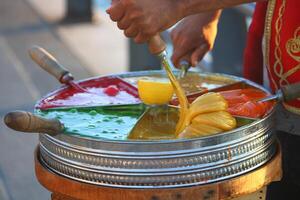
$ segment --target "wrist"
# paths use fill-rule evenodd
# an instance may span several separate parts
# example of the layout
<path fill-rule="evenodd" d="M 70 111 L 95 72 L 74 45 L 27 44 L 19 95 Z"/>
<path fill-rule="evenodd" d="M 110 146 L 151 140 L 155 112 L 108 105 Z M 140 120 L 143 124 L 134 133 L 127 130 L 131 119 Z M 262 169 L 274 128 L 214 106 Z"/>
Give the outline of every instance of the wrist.
<path fill-rule="evenodd" d="M 181 8 L 182 9 L 183 17 L 187 17 L 188 16 L 197 14 L 202 13 L 208 11 L 209 11 L 209 6 L 210 8 L 209 2 L 213 0 L 210 0 L 206 2 L 206 0 L 178 0 Z"/>

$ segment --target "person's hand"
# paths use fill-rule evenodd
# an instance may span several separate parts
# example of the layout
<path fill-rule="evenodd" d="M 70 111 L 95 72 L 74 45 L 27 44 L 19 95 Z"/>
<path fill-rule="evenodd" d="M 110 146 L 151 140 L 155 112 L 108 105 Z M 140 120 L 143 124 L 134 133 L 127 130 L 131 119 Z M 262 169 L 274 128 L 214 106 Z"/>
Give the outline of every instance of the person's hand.
<path fill-rule="evenodd" d="M 173 29 L 171 33 L 171 37 L 173 44 L 174 49 L 173 50 L 172 61 L 176 67 L 179 67 L 181 61 L 186 61 L 193 66 L 196 66 L 199 61 L 203 58 L 205 54 L 213 48 L 213 47 L 217 32 L 217 26 L 221 11 L 215 11 L 211 12 L 203 13 L 186 17 Z"/>
<path fill-rule="evenodd" d="M 147 41 L 156 34 L 165 30 L 173 25 L 183 18 L 183 11 L 182 6 L 179 0 L 113 0 L 111 7 L 107 11 L 113 21 L 117 22 L 118 27 L 122 30 L 124 30 L 124 34 L 128 37 L 134 38 L 134 41 L 138 43 L 142 43 Z"/>

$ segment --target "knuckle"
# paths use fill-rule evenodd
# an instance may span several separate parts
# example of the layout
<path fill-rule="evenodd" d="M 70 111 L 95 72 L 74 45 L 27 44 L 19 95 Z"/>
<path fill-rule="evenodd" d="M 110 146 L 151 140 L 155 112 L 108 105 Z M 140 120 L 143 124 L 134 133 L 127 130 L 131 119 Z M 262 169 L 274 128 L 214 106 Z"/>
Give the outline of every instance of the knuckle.
<path fill-rule="evenodd" d="M 111 14 L 109 15 L 111 20 L 115 22 L 117 21 L 115 16 Z"/>
<path fill-rule="evenodd" d="M 143 33 L 146 35 L 154 35 L 155 34 L 155 30 L 152 28 L 148 28 L 144 29 Z"/>
<path fill-rule="evenodd" d="M 143 31 L 142 31 L 144 35 L 151 35 L 151 36 L 155 34 L 156 32 L 157 34 L 157 28 L 152 25 L 153 24 L 146 23 L 144 24 L 142 24 L 141 27 Z"/>
<path fill-rule="evenodd" d="M 125 36 L 130 37 L 134 37 L 135 36 L 135 32 L 129 29 L 126 29 L 124 32 Z"/>
<path fill-rule="evenodd" d="M 139 18 L 142 17 L 142 13 L 138 11 L 134 11 L 130 13 L 128 17 L 130 21 L 131 20 L 134 20 Z"/>
<path fill-rule="evenodd" d="M 117 25 L 119 29 L 124 29 L 123 24 L 121 22 L 117 22 Z"/>
<path fill-rule="evenodd" d="M 126 37 L 131 38 L 132 36 L 132 34 L 125 31 L 124 34 Z"/>
<path fill-rule="evenodd" d="M 118 23 L 118 27 L 122 30 L 123 30 L 127 29 L 129 25 L 128 24 L 130 23 L 126 23 L 122 22 L 123 23 Z"/>
<path fill-rule="evenodd" d="M 134 41 L 137 43 L 141 44 L 142 43 L 146 42 L 148 40 L 144 39 L 147 38 L 143 35 L 137 35 L 139 36 L 135 37 Z"/>

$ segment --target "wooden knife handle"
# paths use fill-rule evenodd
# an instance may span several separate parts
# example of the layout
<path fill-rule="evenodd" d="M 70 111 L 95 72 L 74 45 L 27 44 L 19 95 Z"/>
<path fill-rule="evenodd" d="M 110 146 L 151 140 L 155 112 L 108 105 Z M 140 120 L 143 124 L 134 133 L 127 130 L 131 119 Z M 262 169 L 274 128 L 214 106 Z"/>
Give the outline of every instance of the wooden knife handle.
<path fill-rule="evenodd" d="M 159 54 L 165 50 L 166 49 L 166 45 L 165 42 L 164 42 L 159 34 L 158 34 L 154 36 L 148 41 L 148 46 L 150 53 L 155 55 Z"/>
<path fill-rule="evenodd" d="M 66 84 L 70 81 L 74 79 L 70 72 L 61 65 L 51 54 L 44 49 L 38 46 L 35 46 L 30 49 L 29 50 L 29 54 L 30 56 L 39 66 L 52 75 L 61 83 Z"/>
<path fill-rule="evenodd" d="M 284 101 L 288 101 L 298 99 L 296 98 L 300 98 L 300 82 L 298 83 L 292 84 L 281 87 L 282 92 Z"/>
<path fill-rule="evenodd" d="M 5 124 L 10 128 L 17 131 L 25 132 L 42 133 L 46 133 L 53 136 L 63 132 L 64 128 L 63 124 L 58 120 L 56 119 L 46 119 L 29 112 L 21 111 L 12 111 L 14 112 L 10 112 L 5 115 L 4 120 Z"/>

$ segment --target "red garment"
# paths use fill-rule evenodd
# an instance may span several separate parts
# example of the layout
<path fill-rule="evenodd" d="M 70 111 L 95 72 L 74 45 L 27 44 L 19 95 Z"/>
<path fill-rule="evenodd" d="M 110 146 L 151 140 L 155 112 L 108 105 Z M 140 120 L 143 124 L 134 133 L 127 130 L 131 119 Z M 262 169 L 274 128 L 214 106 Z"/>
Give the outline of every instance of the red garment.
<path fill-rule="evenodd" d="M 270 71 L 269 75 L 271 87 L 273 91 L 274 91 L 282 86 L 300 82 L 300 11 L 300 0 L 276 0 L 273 11 L 273 17 L 271 21 L 271 29 L 269 51 L 269 61 Z M 287 109 L 293 112 L 300 114 L 300 100 L 294 100 L 289 102 L 285 102 L 284 104 Z M 279 41 L 279 48 L 276 48 L 276 40 Z"/>
<path fill-rule="evenodd" d="M 273 92 L 274 92 L 282 86 L 300 82 L 300 4 L 300 0 L 269 0 L 269 1 L 257 3 L 252 23 L 250 27 L 244 58 L 244 76 L 249 79 L 258 83 L 262 84 L 263 80 L 263 67 L 262 40 L 264 36 L 265 42 L 265 62 L 268 72 L 270 86 Z M 286 108 L 291 111 L 300 114 L 300 99 L 284 103 Z"/>
<path fill-rule="evenodd" d="M 263 84 L 263 59 L 262 44 L 262 40 L 264 32 L 265 23 L 265 18 L 267 7 L 267 2 L 257 2 L 256 5 L 251 24 L 248 32 L 246 46 L 244 54 L 244 67 L 243 71 L 244 73 L 244 77 L 259 84 Z"/>

